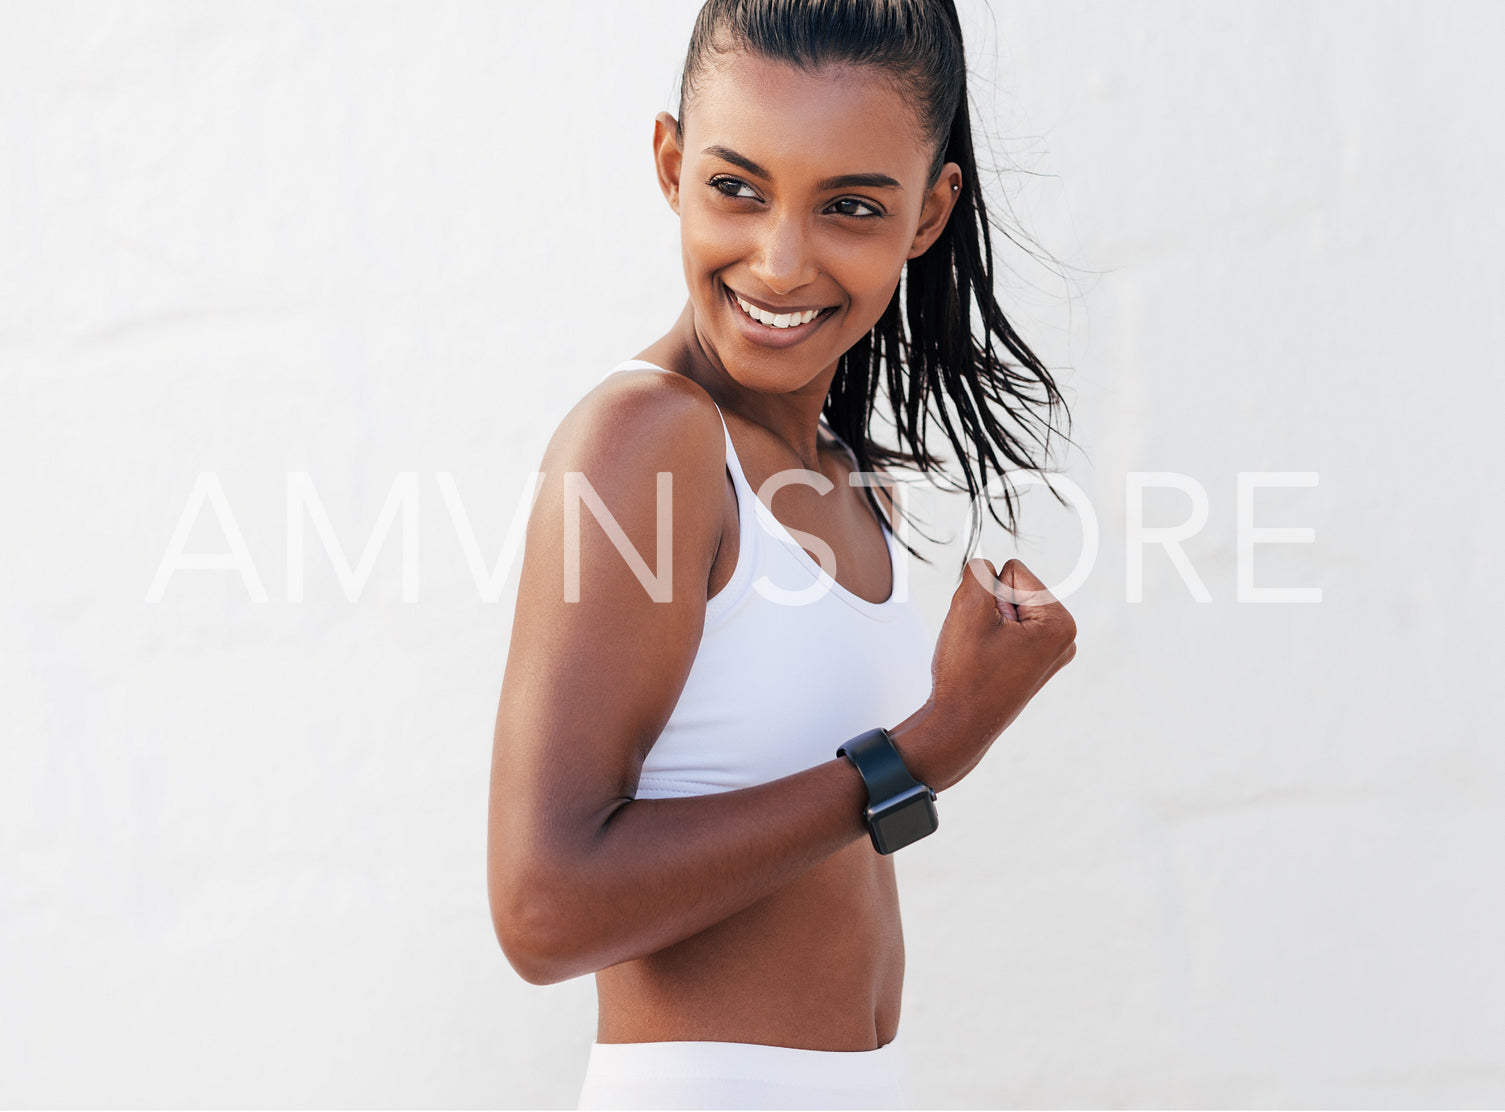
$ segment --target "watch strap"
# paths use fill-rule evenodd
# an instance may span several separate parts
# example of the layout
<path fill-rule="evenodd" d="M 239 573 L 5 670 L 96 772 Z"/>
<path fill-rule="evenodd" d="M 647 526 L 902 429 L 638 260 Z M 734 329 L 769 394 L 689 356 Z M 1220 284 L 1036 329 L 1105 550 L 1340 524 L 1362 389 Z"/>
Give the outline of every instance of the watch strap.
<path fill-rule="evenodd" d="M 838 748 L 836 755 L 847 757 L 857 768 L 868 788 L 869 803 L 875 805 L 893 797 L 920 783 L 909 771 L 886 729 L 876 728 L 851 739 Z"/>

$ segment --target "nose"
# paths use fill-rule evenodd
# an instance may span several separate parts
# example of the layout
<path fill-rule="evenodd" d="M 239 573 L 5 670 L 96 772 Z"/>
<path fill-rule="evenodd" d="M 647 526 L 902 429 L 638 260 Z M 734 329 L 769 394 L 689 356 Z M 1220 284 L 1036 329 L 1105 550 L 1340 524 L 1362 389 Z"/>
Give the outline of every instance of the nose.
<path fill-rule="evenodd" d="M 757 250 L 749 268 L 757 279 L 773 294 L 786 295 L 814 280 L 817 270 L 808 224 L 804 214 L 796 211 L 770 214 L 762 231 Z"/>

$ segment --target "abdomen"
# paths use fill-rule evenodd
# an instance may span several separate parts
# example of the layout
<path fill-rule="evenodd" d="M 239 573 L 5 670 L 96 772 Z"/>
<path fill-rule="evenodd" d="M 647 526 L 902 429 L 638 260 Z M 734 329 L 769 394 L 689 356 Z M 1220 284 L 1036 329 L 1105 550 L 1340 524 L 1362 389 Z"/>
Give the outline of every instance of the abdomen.
<path fill-rule="evenodd" d="M 597 1042 L 618 1042 L 702 1040 L 764 1043 L 821 1050 L 872 1050 L 891 1041 L 897 1031 L 904 970 L 903 936 L 892 859 L 876 853 L 865 836 L 805 873 L 784 888 L 710 928 L 653 955 L 612 966 L 597 973 L 599 1012 Z"/>

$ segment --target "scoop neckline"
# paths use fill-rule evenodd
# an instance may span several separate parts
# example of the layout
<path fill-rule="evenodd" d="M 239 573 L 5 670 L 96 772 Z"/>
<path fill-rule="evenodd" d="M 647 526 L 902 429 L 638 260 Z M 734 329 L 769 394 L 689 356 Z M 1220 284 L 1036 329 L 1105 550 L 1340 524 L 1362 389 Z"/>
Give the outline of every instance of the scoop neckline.
<path fill-rule="evenodd" d="M 753 504 L 755 514 L 776 537 L 791 549 L 792 553 L 828 592 L 865 616 L 880 620 L 889 620 L 896 614 L 899 599 L 900 575 L 897 539 L 890 525 L 877 518 L 889 554 L 890 574 L 890 592 L 882 602 L 874 602 L 857 595 L 830 576 L 758 497 L 746 476 L 719 405 L 717 405 L 733 467 L 733 475 L 740 500 L 744 491 Z M 631 359 L 618 365 L 617 370 L 643 368 L 673 373 L 662 367 L 645 360 Z M 850 454 L 850 448 L 822 419 L 821 423 Z M 746 540 L 739 537 L 739 549 L 745 548 Z M 743 520 L 739 509 L 739 528 Z M 734 569 L 734 579 L 739 569 Z"/>

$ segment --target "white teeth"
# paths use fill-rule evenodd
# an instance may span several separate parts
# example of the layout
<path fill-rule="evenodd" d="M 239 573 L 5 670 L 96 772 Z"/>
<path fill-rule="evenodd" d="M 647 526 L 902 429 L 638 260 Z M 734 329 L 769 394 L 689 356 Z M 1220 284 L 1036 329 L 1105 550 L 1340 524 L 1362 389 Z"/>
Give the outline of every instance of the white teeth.
<path fill-rule="evenodd" d="M 768 326 L 782 329 L 801 326 L 810 322 L 819 314 L 820 310 L 810 310 L 802 313 L 790 314 L 777 314 L 769 313 L 737 297 L 738 304 L 750 317 Z"/>

